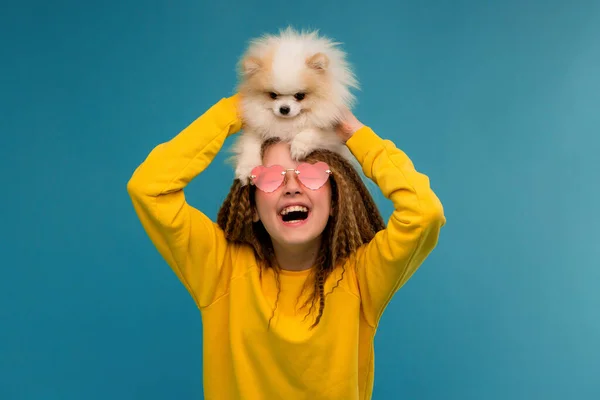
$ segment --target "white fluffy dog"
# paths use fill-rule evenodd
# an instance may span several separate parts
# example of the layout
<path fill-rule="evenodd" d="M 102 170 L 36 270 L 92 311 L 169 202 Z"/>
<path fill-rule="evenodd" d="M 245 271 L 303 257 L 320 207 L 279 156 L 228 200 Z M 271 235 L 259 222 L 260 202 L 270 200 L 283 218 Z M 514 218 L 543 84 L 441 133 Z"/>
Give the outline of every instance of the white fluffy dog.
<path fill-rule="evenodd" d="M 349 89 L 358 87 L 357 81 L 347 62 L 345 53 L 339 49 L 339 44 L 319 35 L 317 31 L 300 33 L 288 27 L 277 35 L 266 35 L 252 41 L 239 63 L 239 81 L 240 109 L 244 123 L 243 131 L 233 146 L 236 179 L 247 185 L 252 168 L 261 164 L 261 145 L 268 138 L 277 137 L 290 143 L 292 157 L 298 161 L 315 149 L 320 148 L 336 151 L 352 161 L 352 155 L 336 134 L 334 129 L 344 107 L 351 108 L 354 98 Z"/>

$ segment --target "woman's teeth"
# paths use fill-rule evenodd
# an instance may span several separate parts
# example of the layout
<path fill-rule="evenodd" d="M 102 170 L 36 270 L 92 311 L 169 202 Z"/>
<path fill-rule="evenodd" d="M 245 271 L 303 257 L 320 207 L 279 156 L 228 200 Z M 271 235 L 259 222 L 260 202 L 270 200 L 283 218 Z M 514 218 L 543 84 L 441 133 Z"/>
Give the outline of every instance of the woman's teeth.
<path fill-rule="evenodd" d="M 282 220 L 286 223 L 293 224 L 298 223 L 304 221 L 308 218 L 308 208 L 300 205 L 293 205 L 295 206 L 290 206 L 283 209 L 280 213 Z"/>
<path fill-rule="evenodd" d="M 291 212 L 308 212 L 308 210 L 306 207 L 302 206 L 291 206 L 285 208 L 281 211 L 281 215 L 286 215 Z"/>

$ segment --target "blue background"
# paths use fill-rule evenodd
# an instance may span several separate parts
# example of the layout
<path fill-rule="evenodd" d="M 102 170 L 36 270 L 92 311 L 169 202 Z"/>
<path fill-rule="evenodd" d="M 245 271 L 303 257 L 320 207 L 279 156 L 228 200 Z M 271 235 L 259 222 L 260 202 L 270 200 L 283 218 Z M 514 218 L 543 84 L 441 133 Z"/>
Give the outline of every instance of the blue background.
<path fill-rule="evenodd" d="M 2 170 L 0 288 L 0 399 L 177 399 L 202 397 L 201 320 L 191 298 L 152 246 L 135 216 L 125 186 L 133 171 L 155 145 L 172 137 L 220 98 L 231 94 L 235 86 L 235 64 L 250 38 L 290 25 L 315 29 L 342 42 L 362 84 L 356 114 L 382 136 L 393 139 L 429 177 L 444 205 L 448 221 L 437 249 L 388 307 L 376 339 L 375 399 L 600 399 L 600 236 L 598 232 L 600 196 L 600 1 L 343 1 L 261 2 L 209 1 L 132 1 L 80 2 L 4 2 L 0 18 L 0 166 Z M 214 218 L 234 176 L 222 153 L 202 177 L 192 182 L 187 192 L 190 202 Z M 391 211 L 390 203 L 376 196 L 386 218 Z"/>

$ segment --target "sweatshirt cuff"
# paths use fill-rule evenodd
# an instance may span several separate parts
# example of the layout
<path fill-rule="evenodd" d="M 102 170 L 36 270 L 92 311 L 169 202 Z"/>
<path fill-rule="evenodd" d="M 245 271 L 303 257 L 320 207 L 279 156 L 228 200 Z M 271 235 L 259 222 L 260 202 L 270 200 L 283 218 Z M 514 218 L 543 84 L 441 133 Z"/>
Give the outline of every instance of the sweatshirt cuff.
<path fill-rule="evenodd" d="M 383 139 L 378 136 L 369 126 L 363 126 L 358 130 L 346 141 L 346 145 L 361 165 L 364 165 L 364 161 L 367 155 L 374 147 L 383 143 Z"/>
<path fill-rule="evenodd" d="M 213 114 L 218 126 L 227 127 L 228 129 L 227 135 L 228 137 L 238 132 L 242 127 L 242 119 L 239 110 L 239 95 L 237 93 L 229 97 L 225 97 L 219 100 L 216 104 L 211 107 L 211 113 Z"/>

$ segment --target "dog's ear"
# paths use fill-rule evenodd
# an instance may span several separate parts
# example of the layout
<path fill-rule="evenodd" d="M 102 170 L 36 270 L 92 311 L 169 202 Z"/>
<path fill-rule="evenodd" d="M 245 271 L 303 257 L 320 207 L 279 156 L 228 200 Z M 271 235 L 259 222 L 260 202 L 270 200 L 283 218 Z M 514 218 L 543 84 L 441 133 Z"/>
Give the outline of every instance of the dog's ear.
<path fill-rule="evenodd" d="M 315 54 L 307 59 L 306 64 L 311 68 L 320 71 L 326 70 L 329 64 L 329 59 L 324 53 L 320 53 L 320 52 Z"/>
<path fill-rule="evenodd" d="M 242 61 L 242 71 L 245 76 L 250 76 L 258 71 L 262 66 L 261 60 L 257 58 L 252 56 L 249 56 Z"/>

